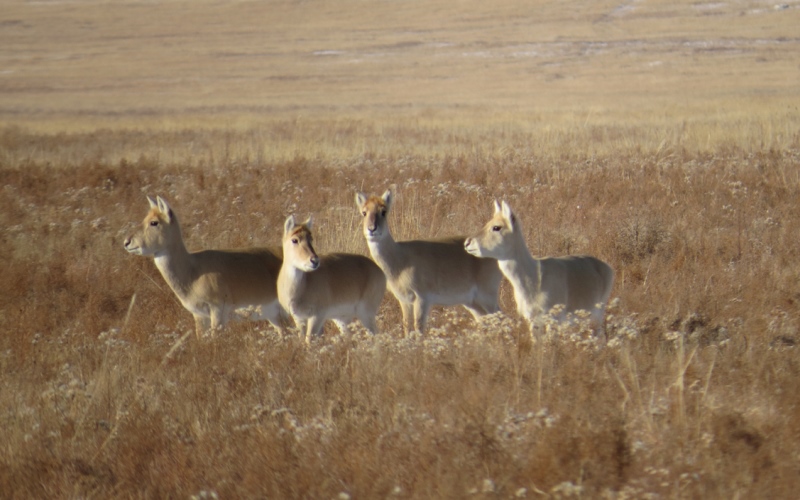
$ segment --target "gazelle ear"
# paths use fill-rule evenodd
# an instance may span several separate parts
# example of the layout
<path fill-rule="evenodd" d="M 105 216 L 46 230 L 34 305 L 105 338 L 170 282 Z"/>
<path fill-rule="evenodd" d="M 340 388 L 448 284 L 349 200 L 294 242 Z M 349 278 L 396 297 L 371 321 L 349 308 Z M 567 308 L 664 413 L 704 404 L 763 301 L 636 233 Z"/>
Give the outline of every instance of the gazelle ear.
<path fill-rule="evenodd" d="M 172 210 L 168 203 L 162 197 L 158 196 L 157 201 L 158 210 L 165 216 L 167 222 L 170 223 L 172 222 L 173 216 Z"/>
<path fill-rule="evenodd" d="M 305 225 L 308 230 L 311 230 L 313 225 L 313 216 L 309 216 L 305 222 L 302 224 Z"/>
<path fill-rule="evenodd" d="M 494 213 L 496 214 L 501 212 L 501 207 L 498 201 L 495 198 L 494 203 Z"/>
<path fill-rule="evenodd" d="M 286 219 L 284 225 L 284 235 L 285 235 L 289 234 L 291 230 L 295 227 L 296 224 L 294 215 L 289 215 Z"/>
<path fill-rule="evenodd" d="M 509 222 L 512 227 L 516 224 L 516 220 L 515 216 L 507 202 L 503 201 L 501 209 L 503 217 Z"/>
<path fill-rule="evenodd" d="M 367 196 L 363 193 L 361 192 L 357 192 L 355 196 L 355 202 L 358 208 L 361 208 L 365 204 L 367 200 Z"/>
<path fill-rule="evenodd" d="M 149 196 L 146 196 L 147 199 L 151 208 L 158 208 L 158 204 L 157 204 L 156 200 Z"/>
<path fill-rule="evenodd" d="M 390 209 L 393 201 L 393 193 L 396 189 L 396 185 L 391 185 L 383 194 L 381 198 L 388 211 Z"/>

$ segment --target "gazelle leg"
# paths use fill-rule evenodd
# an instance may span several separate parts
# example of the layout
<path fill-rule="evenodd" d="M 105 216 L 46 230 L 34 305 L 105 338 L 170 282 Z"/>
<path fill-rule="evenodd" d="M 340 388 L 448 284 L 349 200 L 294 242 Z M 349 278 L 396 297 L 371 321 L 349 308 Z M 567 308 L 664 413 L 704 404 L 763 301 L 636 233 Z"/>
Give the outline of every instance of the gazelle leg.
<path fill-rule="evenodd" d="M 415 330 L 421 334 L 424 332 L 427 320 L 427 318 L 430 308 L 430 304 L 426 301 L 419 297 L 417 297 L 414 303 L 414 326 Z"/>
<path fill-rule="evenodd" d="M 200 315 L 194 315 L 195 325 L 195 330 L 196 338 L 199 339 L 206 332 L 211 328 L 210 318 Z"/>
<path fill-rule="evenodd" d="M 309 318 L 307 323 L 306 338 L 306 342 L 310 343 L 312 337 L 316 337 L 321 335 L 323 328 L 325 319 L 314 316 Z"/>
<path fill-rule="evenodd" d="M 407 336 L 413 328 L 414 316 L 413 305 L 412 303 L 400 302 L 401 309 L 403 318 L 403 325 L 404 335 Z"/>

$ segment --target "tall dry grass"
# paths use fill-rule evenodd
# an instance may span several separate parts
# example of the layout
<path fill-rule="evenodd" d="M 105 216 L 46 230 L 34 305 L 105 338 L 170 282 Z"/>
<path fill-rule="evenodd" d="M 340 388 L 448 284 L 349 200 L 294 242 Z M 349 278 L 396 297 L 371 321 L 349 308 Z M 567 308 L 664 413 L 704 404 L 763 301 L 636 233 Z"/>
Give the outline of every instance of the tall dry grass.
<path fill-rule="evenodd" d="M 798 486 L 798 273 L 798 151 L 794 148 L 768 150 L 724 148 L 710 154 L 667 148 L 652 153 L 619 147 L 613 156 L 520 149 L 398 156 L 373 149 L 348 156 L 275 160 L 225 154 L 226 136 L 193 132 L 215 153 L 196 163 L 155 155 L 116 160 L 131 143 L 168 150 L 181 147 L 180 137 L 145 132 L 100 132 L 95 136 L 50 136 L 9 128 L 0 135 L 3 270 L 0 357 L 5 389 L 0 394 L 5 445 L 0 450 L 0 490 L 10 497 L 275 497 L 350 498 L 511 497 L 790 497 Z M 367 253 L 352 197 L 357 190 L 379 192 L 394 181 L 400 192 L 391 223 L 398 237 L 430 237 L 474 231 L 489 217 L 493 198 L 506 198 L 520 215 L 530 247 L 536 254 L 591 253 L 611 262 L 617 273 L 606 348 L 599 348 L 579 325 L 534 344 L 515 315 L 510 289 L 502 288 L 502 314 L 480 327 L 460 310 L 434 310 L 428 336 L 402 339 L 398 306 L 388 295 L 379 316 L 380 335 L 340 337 L 332 330 L 308 349 L 295 335 L 278 336 L 265 324 L 240 323 L 215 336 L 174 346 L 193 324 L 148 259 L 126 255 L 121 244 L 147 210 L 144 194 L 164 195 L 177 210 L 190 248 L 278 244 L 282 218 L 289 213 L 315 214 L 318 250 Z M 391 145 L 416 141 L 418 129 L 397 127 L 389 138 Z M 335 125 L 319 124 L 321 140 L 335 136 Z"/>

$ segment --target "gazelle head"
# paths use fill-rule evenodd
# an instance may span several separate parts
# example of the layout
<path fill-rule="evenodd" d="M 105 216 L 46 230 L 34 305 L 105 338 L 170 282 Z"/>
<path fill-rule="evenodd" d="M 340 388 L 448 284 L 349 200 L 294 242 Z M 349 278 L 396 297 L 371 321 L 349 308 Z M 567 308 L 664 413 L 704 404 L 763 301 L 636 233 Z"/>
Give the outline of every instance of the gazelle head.
<path fill-rule="evenodd" d="M 501 205 L 495 200 L 493 217 L 477 234 L 465 240 L 465 250 L 469 253 L 478 257 L 492 258 L 502 260 L 510 258 L 514 247 L 514 239 L 520 230 L 519 222 L 509 206 L 504 200 Z"/>
<path fill-rule="evenodd" d="M 309 272 L 318 269 L 320 264 L 320 260 L 313 247 L 313 238 L 311 233 L 312 221 L 310 217 L 306 222 L 299 224 L 297 223 L 294 216 L 290 215 L 286 220 L 284 226 L 283 244 L 284 262 L 293 266 L 304 272 Z"/>
<path fill-rule="evenodd" d="M 365 237 L 368 241 L 376 241 L 381 239 L 389 234 L 387 220 L 387 216 L 391 207 L 393 198 L 392 187 L 385 191 L 381 197 L 375 196 L 368 196 L 363 193 L 357 193 L 355 199 L 356 204 L 363 218 L 363 230 Z"/>
<path fill-rule="evenodd" d="M 129 253 L 145 256 L 157 256 L 166 251 L 175 242 L 182 241 L 178 221 L 173 211 L 165 200 L 159 196 L 155 200 L 148 196 L 147 198 L 150 205 L 150 210 L 142 222 L 142 228 L 132 236 L 125 239 L 124 246 Z"/>

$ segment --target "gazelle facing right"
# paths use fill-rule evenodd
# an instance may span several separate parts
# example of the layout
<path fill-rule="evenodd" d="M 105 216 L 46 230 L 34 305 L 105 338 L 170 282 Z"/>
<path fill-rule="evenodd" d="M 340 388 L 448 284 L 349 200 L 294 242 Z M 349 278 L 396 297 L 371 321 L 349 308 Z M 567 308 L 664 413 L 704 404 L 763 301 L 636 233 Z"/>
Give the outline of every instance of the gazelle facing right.
<path fill-rule="evenodd" d="M 502 275 L 496 262 L 477 258 L 467 253 L 463 246 L 463 236 L 437 240 L 394 241 L 388 225 L 387 216 L 392 204 L 392 190 L 388 189 L 381 197 L 357 193 L 355 201 L 363 217 L 363 232 L 373 259 L 387 276 L 389 287 L 400 304 L 406 334 L 412 329 L 423 333 L 428 313 L 432 305 L 463 305 L 476 318 L 499 311 L 498 296 Z"/>
<path fill-rule="evenodd" d="M 525 242 L 519 220 L 505 201 L 501 205 L 494 201 L 494 216 L 481 231 L 464 242 L 466 251 L 475 256 L 497 260 L 502 271 L 513 287 L 518 313 L 527 320 L 532 330 L 536 325 L 536 321 L 558 304 L 565 307 L 558 319 L 563 321 L 569 313 L 583 310 L 591 312 L 592 322 L 598 327 L 602 327 L 606 305 L 613 285 L 614 275 L 612 268 L 604 262 L 592 256 L 573 256 L 542 258 L 534 258 L 530 253 Z"/>
<path fill-rule="evenodd" d="M 284 224 L 283 246 L 284 260 L 278 276 L 278 297 L 281 304 L 292 315 L 301 334 L 305 334 L 306 342 L 310 342 L 311 336 L 321 334 L 325 321 L 332 319 L 342 333 L 346 333 L 346 324 L 356 317 L 372 333 L 377 333 L 376 315 L 385 293 L 386 279 L 382 271 L 368 258 L 361 255 L 338 253 L 318 257 L 312 245 L 311 220 L 301 224 L 296 223 L 294 216 L 289 216 Z"/>

